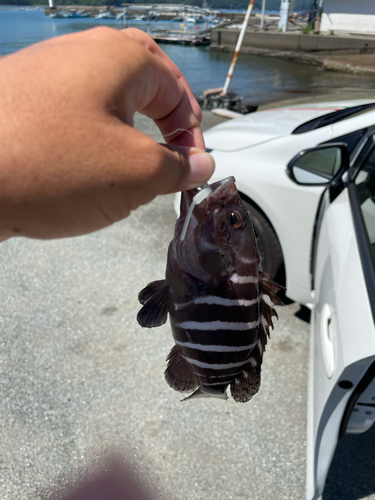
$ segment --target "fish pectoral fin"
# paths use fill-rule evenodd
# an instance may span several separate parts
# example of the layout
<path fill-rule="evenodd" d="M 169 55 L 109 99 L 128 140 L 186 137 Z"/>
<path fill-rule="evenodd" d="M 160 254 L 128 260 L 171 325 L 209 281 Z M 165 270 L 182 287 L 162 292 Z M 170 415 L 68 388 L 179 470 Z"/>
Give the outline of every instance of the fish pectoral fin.
<path fill-rule="evenodd" d="M 162 280 L 154 281 L 150 283 L 143 289 L 139 292 L 138 297 L 139 302 L 143 305 L 148 300 L 154 296 L 159 290 L 163 289 L 166 285 L 166 280 L 164 279 Z"/>
<path fill-rule="evenodd" d="M 231 394 L 233 398 L 236 402 L 244 403 L 249 401 L 258 391 L 260 386 L 261 378 L 261 363 L 254 367 L 252 366 L 246 367 L 238 377 L 231 383 L 230 388 Z"/>
<path fill-rule="evenodd" d="M 181 392 L 190 392 L 194 390 L 198 387 L 198 380 L 195 374 L 191 370 L 187 362 L 183 357 L 179 346 L 175 345 L 172 349 L 166 360 L 168 363 L 167 369 L 165 371 L 165 379 L 169 386 L 175 390 Z"/>
<path fill-rule="evenodd" d="M 138 323 L 143 327 L 151 328 L 153 327 L 160 326 L 166 322 L 168 313 L 167 303 L 168 297 L 168 288 L 166 284 L 166 280 L 159 280 L 148 284 L 138 295 L 138 300 L 143 306 L 138 313 L 137 318 Z"/>
<path fill-rule="evenodd" d="M 261 273 L 260 285 L 261 297 L 261 326 L 266 336 L 270 337 L 269 328 L 274 328 L 272 318 L 274 315 L 278 320 L 278 315 L 274 307 L 276 305 L 284 305 L 280 298 L 276 295 L 276 293 L 286 288 L 278 284 L 271 280 L 271 275 L 265 273 Z"/>

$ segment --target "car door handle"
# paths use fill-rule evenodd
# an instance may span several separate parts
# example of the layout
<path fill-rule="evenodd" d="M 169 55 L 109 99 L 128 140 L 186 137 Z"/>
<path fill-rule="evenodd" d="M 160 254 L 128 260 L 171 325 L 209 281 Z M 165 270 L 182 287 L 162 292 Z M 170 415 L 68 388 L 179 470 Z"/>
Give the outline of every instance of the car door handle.
<path fill-rule="evenodd" d="M 328 378 L 331 378 L 334 370 L 335 364 L 335 358 L 334 345 L 336 333 L 336 323 L 334 314 L 330 305 L 326 303 L 322 309 L 320 324 L 321 340 L 321 344 L 324 364 L 326 373 Z"/>

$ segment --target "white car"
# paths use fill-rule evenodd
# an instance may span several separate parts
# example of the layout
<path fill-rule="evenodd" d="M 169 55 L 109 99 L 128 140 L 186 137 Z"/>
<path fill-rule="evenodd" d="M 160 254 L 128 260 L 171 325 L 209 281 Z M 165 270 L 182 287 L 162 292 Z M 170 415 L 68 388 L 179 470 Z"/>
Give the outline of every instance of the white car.
<path fill-rule="evenodd" d="M 307 500 L 316 500 L 322 493 L 337 443 L 347 433 L 360 433 L 369 429 L 375 420 L 375 171 L 375 100 L 355 100 L 291 106 L 257 112 L 222 123 L 205 133 L 206 146 L 214 157 L 217 165 L 213 181 L 232 175 L 252 218 L 265 270 L 276 275 L 284 265 L 288 298 L 312 308 L 308 401 Z"/>

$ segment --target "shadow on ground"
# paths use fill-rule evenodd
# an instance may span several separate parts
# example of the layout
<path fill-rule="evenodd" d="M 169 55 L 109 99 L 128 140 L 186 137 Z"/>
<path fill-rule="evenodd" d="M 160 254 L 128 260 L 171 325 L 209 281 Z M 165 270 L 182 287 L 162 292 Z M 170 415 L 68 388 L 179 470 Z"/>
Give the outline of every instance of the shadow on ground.
<path fill-rule="evenodd" d="M 347 435 L 342 443 L 339 443 L 331 466 L 323 496 L 323 500 L 357 500 L 366 498 L 373 494 L 375 499 L 375 475 L 374 471 L 375 457 L 375 425 L 370 430 L 360 435 Z"/>
<path fill-rule="evenodd" d="M 310 323 L 311 317 L 311 310 L 305 306 L 301 305 L 300 308 L 295 314 L 296 317 L 307 323 Z"/>

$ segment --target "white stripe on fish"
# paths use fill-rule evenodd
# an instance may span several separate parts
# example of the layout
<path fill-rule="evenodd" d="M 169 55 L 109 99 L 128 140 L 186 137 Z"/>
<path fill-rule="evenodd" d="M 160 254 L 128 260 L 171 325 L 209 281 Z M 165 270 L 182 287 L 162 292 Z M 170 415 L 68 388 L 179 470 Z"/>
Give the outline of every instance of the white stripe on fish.
<path fill-rule="evenodd" d="M 230 277 L 230 281 L 231 281 L 234 283 L 243 284 L 254 283 L 258 283 L 259 281 L 259 277 L 257 276 L 239 276 L 239 275 L 235 273 Z"/>
<path fill-rule="evenodd" d="M 242 372 L 242 370 L 238 372 L 233 373 L 209 375 L 206 374 L 204 375 L 193 370 L 192 370 L 194 374 L 201 378 L 203 377 L 206 378 L 211 378 L 215 379 L 222 378 L 231 378 L 241 374 Z"/>
<path fill-rule="evenodd" d="M 204 345 L 187 342 L 183 342 L 175 340 L 175 343 L 180 346 L 183 347 L 195 349 L 203 351 L 214 352 L 235 352 L 249 350 L 254 348 L 257 342 L 253 343 L 249 345 L 241 346 L 237 346 L 215 345 Z"/>
<path fill-rule="evenodd" d="M 227 382 L 220 382 L 204 383 L 200 383 L 201 386 L 207 386 L 207 387 L 219 385 L 223 385 L 228 384 L 228 385 L 233 381 L 233 377 L 228 377 L 228 378 L 232 379 Z"/>
<path fill-rule="evenodd" d="M 215 304 L 225 306 L 243 306 L 248 307 L 254 305 L 260 301 L 260 296 L 256 298 L 251 300 L 241 299 L 229 299 L 221 297 L 215 296 L 207 296 L 198 298 L 193 302 L 196 304 L 206 304 L 210 305 Z"/>
<path fill-rule="evenodd" d="M 242 256 L 239 255 L 237 258 L 242 262 L 246 264 L 249 264 L 258 263 L 258 259 L 252 259 Z"/>
<path fill-rule="evenodd" d="M 176 324 L 177 327 L 187 330 L 215 331 L 220 330 L 224 330 L 245 331 L 253 329 L 259 325 L 259 320 L 251 322 L 236 322 L 214 321 L 209 322 L 187 321 Z"/>
<path fill-rule="evenodd" d="M 215 369 L 220 370 L 228 369 L 242 366 L 250 362 L 252 366 L 256 366 L 257 364 L 256 360 L 253 358 L 249 358 L 243 361 L 239 362 L 223 364 L 212 363 L 207 363 L 192 359 L 185 356 L 183 356 L 186 361 L 197 366 L 201 368 L 207 368 L 215 370 Z"/>

